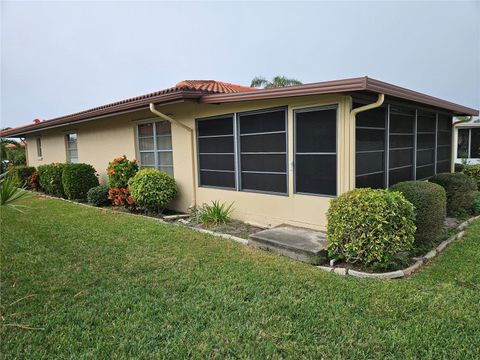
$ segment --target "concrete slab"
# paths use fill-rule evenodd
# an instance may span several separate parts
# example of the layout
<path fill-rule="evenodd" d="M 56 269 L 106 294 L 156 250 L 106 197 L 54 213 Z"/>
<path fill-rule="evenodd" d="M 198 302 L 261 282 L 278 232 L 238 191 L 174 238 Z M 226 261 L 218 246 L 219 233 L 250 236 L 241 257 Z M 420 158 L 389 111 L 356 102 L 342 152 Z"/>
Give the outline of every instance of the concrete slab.
<path fill-rule="evenodd" d="M 249 235 L 248 245 L 258 248 L 271 251 L 290 258 L 310 264 L 317 265 L 325 263 L 327 259 L 325 248 L 327 244 L 325 233 L 309 229 L 287 226 L 282 226 L 265 230 Z"/>

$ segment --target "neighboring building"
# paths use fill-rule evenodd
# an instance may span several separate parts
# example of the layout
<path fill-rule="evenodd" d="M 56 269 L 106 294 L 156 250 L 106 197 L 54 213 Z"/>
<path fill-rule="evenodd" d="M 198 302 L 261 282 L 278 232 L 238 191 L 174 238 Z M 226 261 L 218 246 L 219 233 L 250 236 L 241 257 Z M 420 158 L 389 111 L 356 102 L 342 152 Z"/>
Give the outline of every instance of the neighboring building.
<path fill-rule="evenodd" d="M 462 122 L 454 125 L 454 158 L 456 163 L 460 163 L 475 164 L 480 163 L 480 123 L 466 122 Z"/>
<path fill-rule="evenodd" d="M 26 137 L 29 164 L 35 166 L 55 162 L 82 162 L 92 164 L 106 181 L 105 170 L 109 161 L 120 155 L 138 159 L 141 166 L 160 169 L 174 176 L 179 187 L 179 196 L 172 205 L 175 210 L 186 211 L 192 206 L 218 200 L 235 204 L 234 217 L 264 226 L 274 226 L 283 223 L 325 230 L 326 214 L 331 198 L 357 187 L 385 188 L 397 182 L 412 179 L 427 179 L 439 172 L 449 172 L 453 169 L 452 116 L 478 115 L 479 111 L 366 77 L 358 78 L 260 90 L 216 81 L 184 81 L 171 88 L 77 113 L 1 132 L 2 137 Z"/>

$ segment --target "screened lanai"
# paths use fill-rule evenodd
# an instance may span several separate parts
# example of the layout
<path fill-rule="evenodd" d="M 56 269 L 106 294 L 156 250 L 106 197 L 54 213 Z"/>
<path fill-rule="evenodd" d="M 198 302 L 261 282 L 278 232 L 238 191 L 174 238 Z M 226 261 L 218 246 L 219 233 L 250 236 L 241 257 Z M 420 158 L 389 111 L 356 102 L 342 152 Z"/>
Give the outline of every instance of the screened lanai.
<path fill-rule="evenodd" d="M 359 113 L 356 117 L 356 187 L 387 188 L 401 181 L 412 180 L 425 180 L 438 173 L 451 172 L 452 116 L 444 112 L 398 103 L 386 103 L 382 107 Z M 353 108 L 364 106 L 363 102 L 358 100 L 354 102 Z"/>

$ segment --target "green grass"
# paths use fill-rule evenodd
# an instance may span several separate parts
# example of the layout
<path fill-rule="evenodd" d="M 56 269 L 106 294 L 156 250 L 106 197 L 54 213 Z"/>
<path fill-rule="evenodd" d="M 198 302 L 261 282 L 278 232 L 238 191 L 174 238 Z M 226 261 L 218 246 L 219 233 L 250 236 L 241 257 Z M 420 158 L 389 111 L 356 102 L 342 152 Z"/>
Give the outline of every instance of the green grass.
<path fill-rule="evenodd" d="M 376 358 L 469 359 L 480 358 L 480 221 L 470 227 L 465 238 L 456 242 L 418 274 L 405 280 L 383 281 L 337 276 L 291 260 L 176 226 L 162 224 L 156 221 L 72 204 L 62 201 L 35 197 L 22 201 L 28 206 L 24 215 L 3 206 L 0 211 L 1 225 L 1 285 L 0 350 L 3 358 L 217 358 L 350 358 L 369 359 Z M 22 329 L 13 324 L 27 325 L 41 330 Z"/>

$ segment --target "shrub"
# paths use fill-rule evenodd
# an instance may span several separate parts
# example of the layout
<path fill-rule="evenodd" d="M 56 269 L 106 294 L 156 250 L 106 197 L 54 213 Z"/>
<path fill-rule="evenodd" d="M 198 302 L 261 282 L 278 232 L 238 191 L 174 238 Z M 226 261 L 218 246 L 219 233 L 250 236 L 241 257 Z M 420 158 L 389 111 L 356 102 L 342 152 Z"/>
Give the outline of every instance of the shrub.
<path fill-rule="evenodd" d="M 465 166 L 464 165 L 459 163 L 455 163 L 454 166 L 454 171 L 457 172 L 462 172 Z"/>
<path fill-rule="evenodd" d="M 141 207 L 148 211 L 157 212 L 162 212 L 169 202 L 174 199 L 177 193 L 177 189 L 175 181 L 172 177 L 165 173 L 158 170 L 150 169 L 141 169 L 134 177 L 130 179 L 128 183 L 132 198 Z"/>
<path fill-rule="evenodd" d="M 128 188 L 129 187 L 124 187 L 126 188 L 110 188 L 108 192 L 108 199 L 111 200 L 112 204 L 117 207 L 121 206 L 131 210 L 136 208 L 136 204 L 132 197 Z"/>
<path fill-rule="evenodd" d="M 406 199 L 414 205 L 415 209 L 415 224 L 417 229 L 415 235 L 415 242 L 418 244 L 427 244 L 436 241 L 442 232 L 443 226 L 446 216 L 446 194 L 444 189 L 440 185 L 423 181 L 408 181 L 398 183 L 390 188 L 391 191 L 397 191 L 402 193 Z"/>
<path fill-rule="evenodd" d="M 414 222 L 414 207 L 401 193 L 380 189 L 373 190 L 368 188 L 356 189 L 343 194 L 332 200 L 327 215 L 328 222 L 327 233 L 328 244 L 327 249 L 330 258 L 343 259 L 351 263 L 358 263 L 375 268 L 388 268 L 397 262 L 396 255 L 400 253 L 411 249 L 414 239 L 414 235 L 416 228 Z"/>
<path fill-rule="evenodd" d="M 480 192 L 477 191 L 475 194 L 475 197 L 472 206 L 472 211 L 474 215 L 479 215 L 480 213 Z"/>
<path fill-rule="evenodd" d="M 204 225 L 218 225 L 227 223 L 229 221 L 231 213 L 233 212 L 233 203 L 227 205 L 224 203 L 221 204 L 219 201 L 212 201 L 212 205 L 205 204 L 198 210 L 197 214 L 197 218 L 200 223 Z"/>
<path fill-rule="evenodd" d="M 432 182 L 440 185 L 445 189 L 447 198 L 447 214 L 450 216 L 462 216 L 470 214 L 472 210 L 472 206 L 477 188 L 477 184 L 474 179 L 462 173 L 440 173 L 429 180 Z"/>
<path fill-rule="evenodd" d="M 32 190 L 37 191 L 41 190 L 40 189 L 39 179 L 39 175 L 38 172 L 35 171 L 28 179 L 27 183 L 27 187 Z"/>
<path fill-rule="evenodd" d="M 129 161 L 124 155 L 114 159 L 114 160 L 110 162 L 107 168 L 107 172 L 109 181 L 110 188 L 127 188 L 129 179 L 133 177 L 138 171 L 138 166 L 136 160 Z"/>
<path fill-rule="evenodd" d="M 46 165 L 42 165 L 38 167 L 39 181 L 40 185 L 46 193 L 51 195 L 60 197 L 64 197 L 64 191 L 62 181 L 62 176 L 63 168 L 65 164 L 59 163 L 53 163 Z"/>
<path fill-rule="evenodd" d="M 476 164 L 472 165 L 467 165 L 463 167 L 462 172 L 468 176 L 472 177 L 477 183 L 477 187 L 480 188 L 480 164 Z"/>
<path fill-rule="evenodd" d="M 22 187 L 28 186 L 28 180 L 31 175 L 36 171 L 35 167 L 21 165 L 19 166 L 13 166 L 9 172 L 9 176 L 16 181 L 19 186 Z"/>
<path fill-rule="evenodd" d="M 87 195 L 87 201 L 91 204 L 95 206 L 103 206 L 107 204 L 108 204 L 109 187 L 106 185 L 99 185 L 88 190 Z"/>
<path fill-rule="evenodd" d="M 64 192 L 68 199 L 75 200 L 87 200 L 87 193 L 90 188 L 100 185 L 95 170 L 92 165 L 81 163 L 68 163 L 63 166 L 62 181 Z"/>

